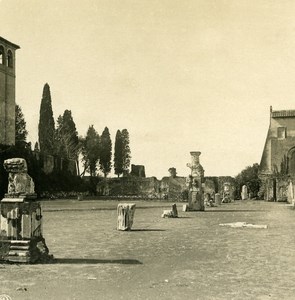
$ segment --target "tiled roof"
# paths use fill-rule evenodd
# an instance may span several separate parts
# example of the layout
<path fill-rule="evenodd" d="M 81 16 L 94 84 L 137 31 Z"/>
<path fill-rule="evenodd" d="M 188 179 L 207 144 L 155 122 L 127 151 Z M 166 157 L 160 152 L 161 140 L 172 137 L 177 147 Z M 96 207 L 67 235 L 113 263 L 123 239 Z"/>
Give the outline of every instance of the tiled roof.
<path fill-rule="evenodd" d="M 295 117 L 295 110 L 281 110 L 279 111 L 272 111 L 271 116 L 273 118 L 280 118 Z"/>

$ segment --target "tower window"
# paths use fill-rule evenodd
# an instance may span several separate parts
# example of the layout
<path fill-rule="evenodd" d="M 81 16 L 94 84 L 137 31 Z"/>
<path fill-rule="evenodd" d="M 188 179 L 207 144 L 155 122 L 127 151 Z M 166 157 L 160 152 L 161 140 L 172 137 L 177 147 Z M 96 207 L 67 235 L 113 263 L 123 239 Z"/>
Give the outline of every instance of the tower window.
<path fill-rule="evenodd" d="M 5 51 L 4 53 L 4 47 L 2 46 L 0 46 L 0 64 L 4 64 L 5 58 L 4 60 L 4 55 Z"/>
<path fill-rule="evenodd" d="M 7 56 L 7 66 L 11 68 L 13 67 L 13 56 L 11 51 L 9 50 L 8 49 Z"/>
<path fill-rule="evenodd" d="M 285 139 L 286 137 L 286 127 L 278 127 L 277 130 L 277 137 L 280 139 Z"/>

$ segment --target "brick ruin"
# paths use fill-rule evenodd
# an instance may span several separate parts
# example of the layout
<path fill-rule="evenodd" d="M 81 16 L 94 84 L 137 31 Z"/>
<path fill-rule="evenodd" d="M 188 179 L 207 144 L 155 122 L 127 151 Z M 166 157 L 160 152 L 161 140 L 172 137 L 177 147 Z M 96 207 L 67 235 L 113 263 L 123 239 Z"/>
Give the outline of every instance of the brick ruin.
<path fill-rule="evenodd" d="M 284 110 L 274 111 L 270 106 L 270 123 L 260 164 L 260 170 L 259 174 L 262 184 L 260 193 L 263 194 L 266 201 L 285 201 L 292 202 L 294 192 L 295 176 L 295 110 Z"/>

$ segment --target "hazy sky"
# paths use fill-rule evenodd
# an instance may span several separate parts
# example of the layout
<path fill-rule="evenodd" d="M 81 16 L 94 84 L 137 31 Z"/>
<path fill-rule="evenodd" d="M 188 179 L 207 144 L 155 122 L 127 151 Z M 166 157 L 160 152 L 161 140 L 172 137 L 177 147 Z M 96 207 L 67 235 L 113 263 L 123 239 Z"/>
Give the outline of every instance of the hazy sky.
<path fill-rule="evenodd" d="M 167 176 L 169 167 L 176 167 L 179 176 L 185 176 L 190 173 L 185 163 L 190 162 L 190 151 L 197 150 L 202 152 L 200 159 L 207 176 L 220 175 L 237 175 L 243 168 L 260 160 L 269 123 L 269 105 L 276 109 L 295 109 L 295 1 L 247 0 L 218 1 L 207 0 L 72 0 L 0 0 L 0 35 L 22 47 L 17 52 L 17 76 L 16 101 L 22 107 L 29 132 L 28 140 L 34 143 L 37 139 L 37 131 L 42 90 L 46 82 L 50 84 L 55 121 L 65 109 L 70 109 L 80 135 L 85 135 L 91 123 L 100 134 L 107 125 L 114 142 L 117 129 L 127 128 L 130 134 L 132 163 L 145 165 L 147 176 Z"/>

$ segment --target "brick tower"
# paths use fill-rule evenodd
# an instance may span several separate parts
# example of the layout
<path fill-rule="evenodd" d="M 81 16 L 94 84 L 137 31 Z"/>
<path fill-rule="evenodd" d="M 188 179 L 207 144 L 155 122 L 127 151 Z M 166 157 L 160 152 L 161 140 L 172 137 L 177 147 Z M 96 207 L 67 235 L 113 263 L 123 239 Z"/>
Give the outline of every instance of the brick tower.
<path fill-rule="evenodd" d="M 15 61 L 15 51 L 21 47 L 18 46 L 1 37 L 0 38 L 0 144 L 10 145 L 15 144 Z"/>

